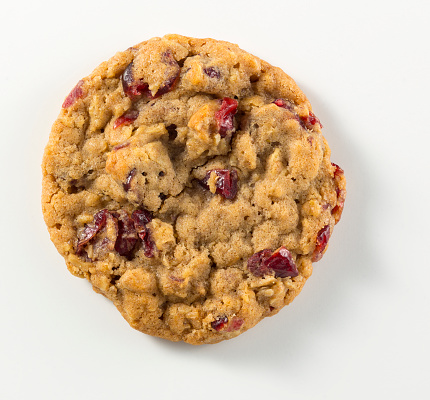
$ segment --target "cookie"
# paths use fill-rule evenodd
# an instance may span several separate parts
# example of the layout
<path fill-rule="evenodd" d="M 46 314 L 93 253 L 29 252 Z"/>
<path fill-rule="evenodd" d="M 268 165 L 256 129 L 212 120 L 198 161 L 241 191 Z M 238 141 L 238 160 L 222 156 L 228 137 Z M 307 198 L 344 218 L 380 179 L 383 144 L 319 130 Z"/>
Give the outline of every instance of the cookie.
<path fill-rule="evenodd" d="M 322 126 L 305 96 L 291 78 L 281 70 L 227 42 L 168 35 L 146 41 L 117 54 L 77 83 L 63 103 L 61 112 L 53 127 L 44 155 L 42 204 L 44 217 L 52 240 L 73 275 L 89 280 L 96 291 L 111 300 L 132 327 L 145 333 L 174 341 L 184 341 L 192 344 L 213 343 L 238 336 L 266 317 L 274 315 L 297 296 L 312 271 L 312 263 L 318 261 L 325 251 L 334 226 L 340 219 L 346 194 L 344 172 L 330 161 L 330 148 L 321 133 Z"/>

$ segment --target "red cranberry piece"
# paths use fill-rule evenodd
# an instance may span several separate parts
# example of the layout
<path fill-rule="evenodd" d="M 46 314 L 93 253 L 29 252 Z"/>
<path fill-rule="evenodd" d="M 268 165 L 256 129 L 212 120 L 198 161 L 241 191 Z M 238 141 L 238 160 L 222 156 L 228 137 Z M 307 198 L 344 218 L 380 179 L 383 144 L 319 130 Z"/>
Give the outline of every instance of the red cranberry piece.
<path fill-rule="evenodd" d="M 233 133 L 235 129 L 234 126 L 234 116 L 237 110 L 238 105 L 238 101 L 227 97 L 222 99 L 220 109 L 215 113 L 215 117 L 220 135 L 223 138 Z"/>
<path fill-rule="evenodd" d="M 272 250 L 268 249 L 263 250 L 258 252 L 252 255 L 248 260 L 247 266 L 249 270 L 253 275 L 258 277 L 262 277 L 270 273 L 270 271 L 264 261 L 268 259 L 272 255 Z"/>
<path fill-rule="evenodd" d="M 298 270 L 290 252 L 283 246 L 272 253 L 271 249 L 266 249 L 256 253 L 248 259 L 248 268 L 252 274 L 258 277 L 262 277 L 273 272 L 274 272 L 275 277 L 285 278 L 286 277 L 294 277 L 298 275 Z"/>
<path fill-rule="evenodd" d="M 144 249 L 144 255 L 149 258 L 150 258 L 154 257 L 156 248 L 155 243 L 152 238 L 151 235 L 149 228 L 146 228 L 146 234 L 144 238 L 143 240 L 142 238 Z"/>
<path fill-rule="evenodd" d="M 224 316 L 217 318 L 215 321 L 211 322 L 211 327 L 217 331 L 220 331 L 225 327 L 228 322 L 228 318 L 225 316 Z"/>
<path fill-rule="evenodd" d="M 81 80 L 77 83 L 77 84 L 72 90 L 69 94 L 64 101 L 62 105 L 62 108 L 66 109 L 75 103 L 77 99 L 82 98 L 84 94 L 82 87 L 85 81 Z"/>
<path fill-rule="evenodd" d="M 151 214 L 146 210 L 137 210 L 133 212 L 131 217 L 134 222 L 135 228 L 140 239 L 142 240 L 144 249 L 144 255 L 149 258 L 154 256 L 155 252 L 155 244 L 151 237 L 150 230 L 146 225 L 152 220 Z"/>
<path fill-rule="evenodd" d="M 138 240 L 138 238 L 134 223 L 134 222 L 129 216 L 127 212 L 121 210 L 117 213 L 112 214 L 117 218 L 118 224 L 118 233 L 117 238 L 115 244 L 115 250 L 122 256 L 130 257 L 131 253 L 133 250 Z"/>
<path fill-rule="evenodd" d="M 316 240 L 316 246 L 312 256 L 312 261 L 314 262 L 319 261 L 322 257 L 328 243 L 330 236 L 330 226 L 326 225 L 318 232 Z"/>
<path fill-rule="evenodd" d="M 123 188 L 126 193 L 130 188 L 131 186 L 131 181 L 136 174 L 137 171 L 134 167 L 129 173 L 126 179 L 126 181 L 127 182 L 123 183 Z"/>
<path fill-rule="evenodd" d="M 291 111 L 293 110 L 293 107 L 290 102 L 288 102 L 281 98 L 274 100 L 273 103 L 279 107 L 287 109 Z"/>
<path fill-rule="evenodd" d="M 134 83 L 134 79 L 132 70 L 133 66 L 133 61 L 126 66 L 126 67 L 121 76 L 121 80 L 124 91 L 127 95 L 129 90 Z"/>
<path fill-rule="evenodd" d="M 134 79 L 132 70 L 133 66 L 133 62 L 131 62 L 125 69 L 121 77 L 122 84 L 124 93 L 132 100 L 136 100 L 137 99 L 144 94 L 148 94 L 149 90 L 148 88 L 148 84 L 140 80 L 136 80 Z"/>
<path fill-rule="evenodd" d="M 242 326 L 244 322 L 244 320 L 240 318 L 236 317 L 234 317 L 231 321 L 226 330 L 227 332 L 231 332 L 239 330 Z"/>
<path fill-rule="evenodd" d="M 135 80 L 132 69 L 133 67 L 133 62 L 130 63 L 125 69 L 121 77 L 124 93 L 133 101 L 144 95 L 151 99 L 154 99 L 170 91 L 179 79 L 181 69 L 174 57 L 172 53 L 168 50 L 162 54 L 161 60 L 167 67 L 165 74 L 166 74 L 166 79 L 163 85 L 159 88 L 157 92 L 153 95 L 149 89 L 149 85 L 141 79 Z"/>
<path fill-rule="evenodd" d="M 346 190 L 342 189 L 339 188 L 340 181 L 342 180 L 344 175 L 344 172 L 337 164 L 333 163 L 332 164 L 335 168 L 334 175 L 334 179 L 336 187 L 337 198 L 337 202 L 336 206 L 332 209 L 332 212 L 331 212 L 335 219 L 335 223 L 336 225 L 339 221 L 341 217 L 343 211 L 345 199 L 346 199 Z"/>
<path fill-rule="evenodd" d="M 117 217 L 112 214 L 114 213 L 108 212 L 106 216 L 106 223 L 104 228 L 100 232 L 100 236 L 98 239 L 97 234 L 93 241 L 93 255 L 96 260 L 111 252 L 115 250 L 115 245 L 116 239 L 118 235 L 118 221 Z M 113 229 L 114 233 L 113 238 L 112 236 L 108 237 L 107 233 L 109 229 Z M 105 235 L 102 234 L 103 230 Z"/>
<path fill-rule="evenodd" d="M 315 115 L 312 111 L 310 111 L 308 116 L 305 117 L 295 118 L 301 123 L 302 127 L 312 130 L 315 124 L 319 124 L 321 128 L 323 127 L 320 121 Z M 293 107 L 291 103 L 282 99 L 276 99 L 273 103 L 280 107 L 293 111 Z"/>
<path fill-rule="evenodd" d="M 94 215 L 94 221 L 85 227 L 77 244 L 76 254 L 80 255 L 84 255 L 83 247 L 95 237 L 97 233 L 107 225 L 107 219 L 109 218 L 113 221 L 115 229 L 115 236 L 116 238 L 114 242 L 106 237 L 97 241 L 94 245 L 94 252 L 99 255 L 111 251 L 115 249 L 120 255 L 130 258 L 134 248 L 139 238 L 143 241 L 144 253 L 146 257 L 153 257 L 155 252 L 155 244 L 151 238 L 149 230 L 146 226 L 152 219 L 151 214 L 145 210 L 136 210 L 130 218 L 127 212 L 120 210 L 114 213 L 104 209 Z"/>
<path fill-rule="evenodd" d="M 117 129 L 118 127 L 126 125 L 130 125 L 132 122 L 136 120 L 139 114 L 140 113 L 136 110 L 130 110 L 125 113 L 114 121 L 113 125 L 113 129 Z"/>
<path fill-rule="evenodd" d="M 287 277 L 294 277 L 299 274 L 295 263 L 290 252 L 283 245 L 271 255 L 268 259 L 264 260 L 264 263 L 267 269 L 274 271 L 276 277 L 284 278 Z"/>
<path fill-rule="evenodd" d="M 334 167 L 335 167 L 334 176 L 336 180 L 336 177 L 340 177 L 344 175 L 344 173 L 343 169 L 338 166 L 337 164 L 333 163 L 330 164 Z"/>
<path fill-rule="evenodd" d="M 333 208 L 331 212 L 335 219 L 335 223 L 336 225 L 339 221 L 341 217 L 343 211 L 345 198 L 346 196 L 346 191 L 337 189 L 337 197 L 338 195 L 337 205 Z"/>
<path fill-rule="evenodd" d="M 220 79 L 221 75 L 219 70 L 217 68 L 213 67 L 209 67 L 207 68 L 203 68 L 203 72 L 208 76 L 211 78 L 213 78 Z"/>
<path fill-rule="evenodd" d="M 172 90 L 173 86 L 175 85 L 179 78 L 181 69 L 179 65 L 172 54 L 169 50 L 162 54 L 162 62 L 169 67 L 166 72 L 167 78 L 165 82 L 158 90 L 154 95 L 149 97 L 154 99 Z"/>
<path fill-rule="evenodd" d="M 320 121 L 313 112 L 309 112 L 309 116 L 308 118 L 311 125 L 314 125 L 318 123 L 322 129 L 322 127 L 323 127 Z"/>
<path fill-rule="evenodd" d="M 286 109 L 290 111 L 294 114 L 294 117 L 293 118 L 298 121 L 303 128 L 305 128 L 305 124 L 304 123 L 294 111 L 293 105 L 290 102 L 280 98 L 281 99 L 276 99 L 276 100 L 272 102 L 279 107 Z"/>
<path fill-rule="evenodd" d="M 132 214 L 131 217 L 133 220 L 135 225 L 138 232 L 139 234 L 139 230 L 144 227 L 150 222 L 151 222 L 152 218 L 151 214 L 149 211 L 145 210 L 137 209 L 139 210 L 135 210 Z"/>
<path fill-rule="evenodd" d="M 82 254 L 83 248 L 90 240 L 94 238 L 97 233 L 105 226 L 107 217 L 110 212 L 106 209 L 102 209 L 94 215 L 93 223 L 86 225 L 77 243 L 76 254 Z"/>
<path fill-rule="evenodd" d="M 236 170 L 233 169 L 229 170 L 215 169 L 213 170 L 208 170 L 202 182 L 203 186 L 208 189 L 209 187 L 207 183 L 210 178 L 211 173 L 214 172 L 218 178 L 216 182 L 216 193 L 221 195 L 227 199 L 234 199 L 237 193 L 238 189 L 238 184 L 237 186 L 238 179 L 238 175 Z"/>
<path fill-rule="evenodd" d="M 300 117 L 306 128 L 312 130 L 314 125 L 319 124 L 321 129 L 323 127 L 320 121 L 315 115 L 312 111 L 310 111 L 308 116 L 304 117 Z"/>

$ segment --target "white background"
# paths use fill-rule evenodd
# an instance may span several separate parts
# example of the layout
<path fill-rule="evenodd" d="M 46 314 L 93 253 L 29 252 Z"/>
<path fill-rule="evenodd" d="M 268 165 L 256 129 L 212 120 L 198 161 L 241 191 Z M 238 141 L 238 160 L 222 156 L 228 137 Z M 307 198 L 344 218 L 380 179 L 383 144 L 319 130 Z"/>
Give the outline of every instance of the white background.
<path fill-rule="evenodd" d="M 167 1 L 54 1 L 8 1 L 1 9 L 0 175 L 1 181 L 0 278 L 0 399 L 271 399 L 428 399 L 430 363 L 430 264 L 429 259 L 430 85 L 429 24 L 430 4 L 429 0 L 353 1 Z M 318 264 L 300 296 L 274 318 L 266 319 L 247 333 L 231 341 L 199 347 L 152 338 L 131 329 L 109 301 L 93 292 L 89 284 L 72 276 L 51 243 L 41 215 L 41 157 L 51 128 L 64 98 L 77 81 L 115 53 L 148 38 L 170 33 L 227 40 L 283 69 L 294 78 L 310 100 L 332 150 L 332 160 L 345 169 L 348 193 L 344 215 L 334 232 L 328 252 Z"/>

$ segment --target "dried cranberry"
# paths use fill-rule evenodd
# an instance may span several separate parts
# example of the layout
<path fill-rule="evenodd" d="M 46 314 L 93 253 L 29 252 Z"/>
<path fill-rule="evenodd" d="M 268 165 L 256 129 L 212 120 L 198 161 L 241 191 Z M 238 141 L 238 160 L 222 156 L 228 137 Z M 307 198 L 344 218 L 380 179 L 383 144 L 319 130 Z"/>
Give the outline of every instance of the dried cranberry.
<path fill-rule="evenodd" d="M 307 128 L 311 130 L 313 129 L 314 125 L 319 124 L 321 129 L 323 127 L 320 121 L 315 115 L 312 111 L 310 111 L 308 116 L 304 117 L 300 117 L 306 127 Z"/>
<path fill-rule="evenodd" d="M 227 199 L 234 199 L 237 193 L 238 187 L 238 175 L 236 170 L 234 169 L 229 170 L 225 169 L 214 169 L 207 171 L 205 177 L 202 181 L 203 186 L 208 189 L 209 187 L 207 182 L 209 181 L 211 173 L 213 172 L 217 175 L 216 188 L 216 193 L 221 195 Z"/>
<path fill-rule="evenodd" d="M 123 211 L 118 211 L 120 212 L 114 214 L 118 221 L 118 233 L 117 238 L 115 244 L 115 249 L 120 255 L 129 257 L 137 242 L 138 238 L 134 223 L 134 222 L 129 216 L 127 212 Z"/>
<path fill-rule="evenodd" d="M 258 277 L 261 277 L 269 273 L 274 272 L 275 277 L 285 278 L 288 277 L 294 277 L 298 275 L 297 267 L 290 252 L 283 246 L 272 253 L 271 249 L 266 249 L 256 253 L 248 259 L 248 268 L 252 274 Z"/>
<path fill-rule="evenodd" d="M 335 223 L 336 225 L 339 221 L 341 217 L 343 211 L 345 198 L 346 192 L 345 190 L 341 190 L 337 189 L 337 197 L 338 195 L 337 205 L 333 208 L 331 212 L 335 219 Z"/>
<path fill-rule="evenodd" d="M 124 93 L 132 100 L 135 100 L 144 94 L 148 94 L 149 90 L 148 88 L 148 84 L 140 80 L 134 80 L 134 78 L 132 70 L 133 66 L 133 62 L 131 62 L 125 69 L 121 77 L 122 84 Z"/>
<path fill-rule="evenodd" d="M 121 76 L 121 80 L 124 92 L 127 94 L 130 88 L 134 83 L 134 79 L 132 70 L 133 66 L 133 62 L 132 62 L 128 64 L 124 70 L 122 75 Z"/>
<path fill-rule="evenodd" d="M 293 107 L 290 102 L 288 102 L 281 98 L 274 100 L 273 103 L 279 107 L 287 109 L 291 111 L 293 110 Z"/>
<path fill-rule="evenodd" d="M 146 225 L 152 220 L 151 214 L 146 210 L 137 210 L 133 212 L 131 217 L 134 222 L 135 229 L 140 239 L 142 240 L 144 249 L 144 255 L 149 258 L 154 256 L 155 252 L 155 244 L 151 237 L 150 230 Z"/>
<path fill-rule="evenodd" d="M 312 261 L 314 262 L 319 261 L 322 257 L 328 243 L 330 236 L 330 226 L 326 225 L 318 232 L 316 240 L 316 246 L 312 256 Z"/>
<path fill-rule="evenodd" d="M 224 316 L 217 318 L 215 321 L 211 322 L 211 324 L 212 328 L 218 331 L 222 330 L 226 325 L 228 322 L 228 318 L 225 316 Z"/>
<path fill-rule="evenodd" d="M 106 209 L 102 209 L 94 215 L 93 223 L 86 225 L 77 243 L 76 254 L 81 254 L 84 246 L 105 226 L 107 217 L 110 212 Z"/>
<path fill-rule="evenodd" d="M 238 105 L 238 101 L 227 97 L 222 99 L 220 109 L 215 113 L 215 117 L 220 135 L 223 138 L 233 133 L 235 129 L 234 126 L 234 116 L 237 110 Z"/>
<path fill-rule="evenodd" d="M 82 87 L 85 81 L 81 80 L 77 83 L 77 84 L 72 90 L 69 94 L 64 101 L 62 105 L 62 108 L 66 109 L 75 103 L 77 99 L 82 97 L 84 93 Z"/>
<path fill-rule="evenodd" d="M 149 258 L 152 258 L 155 254 L 155 250 L 156 248 L 155 243 L 152 238 L 151 235 L 149 228 L 146 228 L 146 234 L 144 239 L 142 239 L 144 248 L 144 255 Z"/>
<path fill-rule="evenodd" d="M 338 165 L 334 163 L 331 163 L 332 166 L 335 167 L 334 175 L 335 179 L 336 177 L 340 177 L 344 175 L 344 170 Z"/>
<path fill-rule="evenodd" d="M 118 236 L 118 218 L 112 212 L 108 212 L 106 216 L 106 223 L 104 228 L 92 239 L 93 243 L 93 256 L 95 260 L 99 259 L 103 257 L 108 253 L 115 251 L 115 246 L 116 240 Z"/>
<path fill-rule="evenodd" d="M 297 267 L 294 261 L 290 252 L 283 246 L 282 246 L 272 254 L 270 258 L 266 259 L 264 262 L 268 269 L 274 271 L 276 277 L 284 278 L 287 277 L 294 277 L 298 275 Z"/>
<path fill-rule="evenodd" d="M 300 117 L 300 119 L 296 114 L 296 118 L 300 123 L 303 128 L 306 128 L 312 130 L 315 124 L 319 124 L 321 128 L 323 127 L 320 121 L 315 115 L 312 111 L 310 111 L 308 116 L 304 117 Z M 284 108 L 290 111 L 293 111 L 293 107 L 291 103 L 281 98 L 276 100 L 272 102 L 277 105 L 279 107 Z"/>
<path fill-rule="evenodd" d="M 293 105 L 288 101 L 285 100 L 281 98 L 276 100 L 272 102 L 279 107 L 286 109 L 290 111 L 294 114 L 293 118 L 298 121 L 303 128 L 305 128 L 305 124 L 304 123 L 294 111 Z"/>
<path fill-rule="evenodd" d="M 240 318 L 236 317 L 234 317 L 231 321 L 226 330 L 228 332 L 236 331 L 240 329 L 242 326 L 244 322 L 244 320 Z"/>
<path fill-rule="evenodd" d="M 150 212 L 146 210 L 138 209 L 139 210 L 135 210 L 132 214 L 131 217 L 133 220 L 135 225 L 138 232 L 139 234 L 139 230 L 144 227 L 152 220 L 152 217 Z"/>
<path fill-rule="evenodd" d="M 150 222 L 152 218 L 150 213 L 145 210 L 137 210 L 132 214 L 131 219 L 128 213 L 122 210 L 115 212 L 110 212 L 104 209 L 95 214 L 93 222 L 85 227 L 80 239 L 78 240 L 76 254 L 84 256 L 83 248 L 87 243 L 93 239 L 100 230 L 109 225 L 108 217 L 113 224 L 115 241 L 107 237 L 99 239 L 94 245 L 94 252 L 98 256 L 110 251 L 115 250 L 122 256 L 130 257 L 135 246 L 140 237 L 143 243 L 145 257 L 153 257 L 155 252 L 155 244 L 151 238 L 149 229 L 145 225 Z"/>
<path fill-rule="evenodd" d="M 337 202 L 336 206 L 332 209 L 332 212 L 331 212 L 335 219 L 335 223 L 336 225 L 339 221 L 341 217 L 343 211 L 345 199 L 346 197 L 346 192 L 344 189 L 340 189 L 339 186 L 340 182 L 343 178 L 344 174 L 344 172 L 337 164 L 333 163 L 332 164 L 335 168 L 334 175 L 334 179 L 336 187 L 337 198 Z"/>
<path fill-rule="evenodd" d="M 175 59 L 172 53 L 168 50 L 168 51 L 164 52 L 162 56 L 162 62 L 168 66 L 166 73 L 167 78 L 165 82 L 151 98 L 155 99 L 156 98 L 170 91 L 179 79 L 181 69 L 179 65 Z"/>
<path fill-rule="evenodd" d="M 252 255 L 248 260 L 247 266 L 249 270 L 254 276 L 261 277 L 265 276 L 271 272 L 267 267 L 268 266 L 264 263 L 271 255 L 273 251 L 269 249 L 265 249 Z"/>
<path fill-rule="evenodd" d="M 130 188 L 131 186 L 131 181 L 136 174 L 137 171 L 134 167 L 129 173 L 126 179 L 126 181 L 127 182 L 123 183 L 123 188 L 126 193 Z"/>
<path fill-rule="evenodd" d="M 123 89 L 124 93 L 132 100 L 134 101 L 138 99 L 143 95 L 144 95 L 151 99 L 154 99 L 170 91 L 179 79 L 181 69 L 170 50 L 168 50 L 162 54 L 161 60 L 167 67 L 165 74 L 166 74 L 166 79 L 163 85 L 159 88 L 157 92 L 153 95 L 149 89 L 149 85 L 141 79 L 135 80 L 132 70 L 133 66 L 133 62 L 130 63 L 125 69 L 121 77 Z"/>
<path fill-rule="evenodd" d="M 323 127 L 320 121 L 315 115 L 313 112 L 309 112 L 309 117 L 308 117 L 310 124 L 314 125 L 318 123 L 322 129 L 322 127 Z"/>
<path fill-rule="evenodd" d="M 140 113 L 136 110 L 130 110 L 128 111 L 118 118 L 117 118 L 113 124 L 113 129 L 117 129 L 118 127 L 126 125 L 130 125 L 132 122 L 136 120 L 139 114 Z"/>
<path fill-rule="evenodd" d="M 167 65 L 174 67 L 176 70 L 179 66 L 171 51 L 170 50 L 166 50 L 162 55 L 162 62 L 166 64 Z"/>
<path fill-rule="evenodd" d="M 203 72 L 208 76 L 211 78 L 221 79 L 220 78 L 221 75 L 220 72 L 217 68 L 213 67 L 209 67 L 207 68 L 203 68 Z"/>

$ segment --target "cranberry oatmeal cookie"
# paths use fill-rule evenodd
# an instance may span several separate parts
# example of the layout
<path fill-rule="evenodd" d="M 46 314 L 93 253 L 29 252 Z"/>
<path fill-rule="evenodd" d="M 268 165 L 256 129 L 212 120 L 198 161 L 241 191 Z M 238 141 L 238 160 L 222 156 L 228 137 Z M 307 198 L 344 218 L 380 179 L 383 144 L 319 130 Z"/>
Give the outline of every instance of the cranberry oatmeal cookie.
<path fill-rule="evenodd" d="M 53 127 L 43 160 L 43 213 L 51 238 L 72 274 L 89 280 L 95 291 L 110 299 L 133 328 L 154 336 L 194 344 L 213 343 L 232 338 L 252 327 L 265 317 L 274 315 L 297 296 L 312 271 L 312 263 L 321 259 L 334 226 L 340 220 L 346 193 L 342 168 L 330 162 L 330 150 L 321 132 L 322 125 L 312 111 L 309 102 L 292 79 L 281 70 L 242 50 L 236 45 L 211 39 L 198 39 L 172 35 L 146 41 L 117 54 L 79 82 L 64 101 L 61 112 Z"/>

